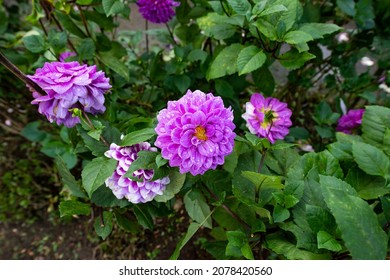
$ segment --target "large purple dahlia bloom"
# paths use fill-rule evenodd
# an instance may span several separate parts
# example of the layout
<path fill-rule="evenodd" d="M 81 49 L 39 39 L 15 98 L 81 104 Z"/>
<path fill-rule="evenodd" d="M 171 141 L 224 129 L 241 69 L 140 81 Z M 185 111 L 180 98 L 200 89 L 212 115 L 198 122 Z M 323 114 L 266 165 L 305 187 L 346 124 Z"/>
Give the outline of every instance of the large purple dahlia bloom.
<path fill-rule="evenodd" d="M 138 170 L 133 173 L 133 175 L 142 181 L 134 181 L 124 176 L 133 162 L 138 158 L 138 152 L 143 150 L 156 151 L 156 148 L 152 147 L 149 143 L 144 142 L 130 146 L 121 147 L 113 143 L 110 145 L 110 149 L 104 153 L 107 158 L 112 158 L 118 161 L 117 167 L 112 176 L 105 181 L 106 185 L 112 190 L 114 195 L 119 199 L 125 198 L 129 201 L 135 204 L 140 203 L 145 203 L 153 200 L 155 196 L 162 195 L 167 185 L 170 181 L 169 177 L 165 177 L 152 181 L 154 174 L 154 170 Z"/>
<path fill-rule="evenodd" d="M 246 112 L 241 116 L 246 120 L 248 129 L 251 133 L 263 138 L 267 138 L 272 144 L 278 139 L 283 139 L 289 132 L 289 128 L 292 124 L 290 118 L 293 112 L 288 108 L 286 103 L 282 102 L 275 98 L 270 97 L 266 98 L 263 95 L 256 93 L 251 96 L 250 102 L 245 103 Z"/>
<path fill-rule="evenodd" d="M 171 0 L 137 0 L 137 4 L 139 8 L 139 11 L 144 18 L 149 21 L 157 24 L 162 23 L 166 23 L 170 21 L 174 17 L 175 13 L 174 7 L 179 6 L 181 3 Z"/>
<path fill-rule="evenodd" d="M 336 131 L 342 132 L 347 134 L 351 134 L 354 128 L 358 127 L 361 125 L 363 116 L 365 110 L 363 109 L 353 109 L 346 112 L 348 113 L 344 115 L 339 119 L 337 127 L 336 126 Z"/>
<path fill-rule="evenodd" d="M 176 101 L 169 101 L 167 108 L 160 111 L 157 117 L 158 123 L 155 130 L 158 135 L 155 145 L 162 149 L 162 156 L 169 161 L 170 166 L 178 166 L 181 173 L 190 172 L 192 175 L 203 174 L 210 169 L 214 169 L 219 165 L 224 164 L 224 157 L 232 152 L 234 144 L 235 133 L 232 131 L 236 128 L 233 122 L 233 114 L 231 108 L 225 108 L 222 99 L 214 96 L 210 93 L 206 94 L 198 90 L 191 92 L 189 89 L 184 96 Z"/>
<path fill-rule="evenodd" d="M 104 105 L 104 93 L 111 88 L 109 80 L 102 71 L 97 71 L 96 66 L 89 66 L 85 64 L 81 65 L 77 62 L 52 62 L 44 64 L 43 68 L 37 69 L 35 75 L 28 75 L 28 77 L 42 88 L 48 94 L 42 96 L 37 92 L 33 92 L 34 100 L 30 103 L 35 104 L 39 104 L 39 113 L 45 115 L 50 122 L 54 121 L 59 125 L 63 124 L 68 127 L 72 127 L 81 121 L 78 117 L 73 117 L 70 109 L 78 108 L 86 112 L 94 114 L 103 113 L 106 109 Z"/>

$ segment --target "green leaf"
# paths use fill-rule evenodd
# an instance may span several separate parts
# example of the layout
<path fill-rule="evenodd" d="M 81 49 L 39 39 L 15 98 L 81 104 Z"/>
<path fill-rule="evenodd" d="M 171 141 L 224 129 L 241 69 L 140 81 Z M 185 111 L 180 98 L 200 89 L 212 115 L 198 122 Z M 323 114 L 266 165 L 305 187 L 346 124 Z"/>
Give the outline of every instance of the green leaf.
<path fill-rule="evenodd" d="M 227 0 L 229 4 L 236 13 L 242 15 L 246 15 L 251 9 L 251 4 L 246 0 Z"/>
<path fill-rule="evenodd" d="M 155 161 L 156 157 L 158 154 L 158 152 L 155 152 L 146 150 L 142 150 L 137 153 L 137 158 L 132 162 L 124 176 L 133 179 L 138 179 L 133 177 L 133 173 L 138 170 L 143 169 L 152 169 L 155 165 Z"/>
<path fill-rule="evenodd" d="M 286 220 L 290 217 L 290 213 L 289 210 L 279 205 L 276 205 L 273 212 L 273 217 L 274 223 L 277 223 L 282 222 Z"/>
<path fill-rule="evenodd" d="M 281 178 L 280 176 L 276 176 L 266 175 L 260 173 L 248 171 L 242 171 L 242 176 L 248 179 L 255 185 L 257 191 L 261 188 L 266 189 L 264 188 L 277 189 L 283 189 L 284 186 L 281 182 Z"/>
<path fill-rule="evenodd" d="M 380 226 L 376 215 L 371 208 L 365 201 L 358 197 L 356 192 L 350 185 L 339 179 L 329 176 L 324 176 L 320 175 L 320 183 L 325 200 L 327 205 L 335 218 L 342 237 L 354 260 L 355 259 L 385 259 L 387 252 L 387 236 Z"/>
<path fill-rule="evenodd" d="M 97 234 L 99 236 L 104 240 L 109 236 L 112 231 L 113 227 L 112 214 L 112 212 L 104 211 L 102 217 L 99 217 L 95 218 L 94 227 L 95 231 Z"/>
<path fill-rule="evenodd" d="M 352 149 L 353 155 L 360 169 L 371 175 L 376 175 L 384 177 L 384 178 L 390 174 L 390 160 L 388 156 L 383 152 L 374 146 L 364 143 L 356 142 L 352 144 Z"/>
<path fill-rule="evenodd" d="M 341 11 L 350 16 L 354 16 L 356 12 L 355 7 L 355 1 L 353 0 L 338 0 L 336 1 L 337 5 Z"/>
<path fill-rule="evenodd" d="M 43 36 L 39 35 L 28 35 L 30 36 L 23 37 L 23 42 L 26 48 L 30 51 L 34 53 L 39 53 L 43 52 L 46 48 L 44 38 L 43 40 Z"/>
<path fill-rule="evenodd" d="M 231 45 L 224 48 L 215 58 L 212 62 L 206 74 L 207 81 L 208 80 L 214 79 L 218 78 L 236 73 L 238 71 L 237 66 L 237 58 L 240 51 L 242 50 L 243 46 L 236 43 Z"/>
<path fill-rule="evenodd" d="M 206 16 L 196 19 L 200 29 L 203 31 L 206 36 L 215 38 L 217 40 L 224 40 L 229 38 L 233 36 L 237 30 L 237 27 L 227 22 L 228 18 L 224 16 L 219 15 L 215 13 L 208 13 Z"/>
<path fill-rule="evenodd" d="M 111 16 L 112 15 L 120 13 L 125 7 L 122 1 L 120 0 L 102 0 L 102 3 L 103 9 L 107 17 Z"/>
<path fill-rule="evenodd" d="M 23 136 L 29 140 L 33 142 L 39 142 L 43 141 L 47 136 L 48 138 L 48 134 L 44 132 L 39 129 L 40 123 L 41 122 L 35 121 L 30 123 L 29 123 L 22 129 L 21 134 Z"/>
<path fill-rule="evenodd" d="M 278 60 L 282 65 L 284 67 L 287 69 L 292 70 L 297 69 L 301 67 L 308 61 L 316 57 L 313 54 L 306 52 L 299 53 L 296 49 L 293 49 L 281 55 Z"/>
<path fill-rule="evenodd" d="M 134 213 L 140 225 L 147 229 L 152 230 L 154 226 L 153 219 L 146 207 L 143 205 L 134 205 Z"/>
<path fill-rule="evenodd" d="M 167 186 L 162 195 L 159 195 L 154 198 L 155 201 L 160 202 L 166 202 L 173 198 L 181 189 L 183 186 L 186 178 L 186 174 L 182 174 L 179 172 L 175 171 L 171 171 L 169 174 L 170 183 Z"/>
<path fill-rule="evenodd" d="M 266 56 L 263 52 L 262 50 L 255 46 L 250 46 L 241 50 L 238 56 L 237 61 L 237 67 L 239 74 L 240 75 L 249 73 L 261 67 L 265 62 L 267 57 Z"/>
<path fill-rule="evenodd" d="M 130 219 L 123 214 L 118 213 L 120 212 L 115 212 L 115 218 L 119 227 L 128 232 L 133 233 L 135 234 L 139 232 L 139 226 L 137 222 L 133 220 Z"/>
<path fill-rule="evenodd" d="M 379 106 L 374 105 L 372 106 L 366 106 L 366 109 L 363 115 L 362 124 L 362 138 L 369 144 L 376 146 L 384 151 L 390 156 L 390 142 L 386 136 L 386 132 L 390 127 L 390 108 Z"/>
<path fill-rule="evenodd" d="M 187 232 L 183 237 L 178 243 L 175 249 L 175 250 L 169 259 L 172 260 L 177 260 L 180 255 L 180 252 L 188 242 L 194 235 L 203 225 L 206 221 L 208 221 L 212 214 L 213 214 L 214 210 L 210 212 L 210 214 L 200 223 L 192 222 L 189 227 Z"/>
<path fill-rule="evenodd" d="M 228 243 L 226 247 L 226 255 L 228 256 L 239 257 L 243 256 L 247 259 L 253 260 L 254 258 L 251 248 L 249 244 L 248 238 L 245 233 L 244 233 L 240 231 L 227 231 L 226 234 L 228 241 Z"/>
<path fill-rule="evenodd" d="M 253 72 L 252 75 L 255 86 L 263 93 L 267 96 L 271 96 L 273 94 L 275 87 L 275 80 L 273 75 L 269 69 L 269 68 L 264 65 L 261 68 Z"/>
<path fill-rule="evenodd" d="M 338 241 L 331 235 L 325 231 L 319 231 L 317 234 L 318 248 L 321 249 L 326 249 L 331 251 L 338 252 L 342 250 L 342 247 Z"/>
<path fill-rule="evenodd" d="M 106 179 L 112 175 L 115 169 L 117 164 L 117 160 L 100 157 L 94 159 L 85 166 L 82 172 L 82 178 L 83 186 L 87 193 L 90 198 L 95 191 L 103 184 Z"/>
<path fill-rule="evenodd" d="M 108 186 L 102 185 L 93 193 L 91 198 L 91 202 L 98 206 L 103 207 L 118 207 L 122 208 L 127 206 L 131 204 L 130 203 L 127 199 L 119 199 L 115 197 L 112 191 Z"/>
<path fill-rule="evenodd" d="M 95 55 L 95 45 L 94 41 L 90 38 L 86 38 L 82 40 L 81 40 L 79 44 L 76 48 L 78 56 L 79 61 L 93 59 Z"/>
<path fill-rule="evenodd" d="M 48 38 L 48 42 L 50 46 L 54 49 L 54 51 L 58 53 L 59 52 L 66 47 L 67 41 L 67 36 L 66 32 L 60 32 L 52 30 L 49 33 Z"/>
<path fill-rule="evenodd" d="M 315 260 L 330 259 L 331 256 L 328 254 L 318 254 L 307 251 L 306 250 L 298 249 L 297 246 L 282 238 L 274 235 L 268 235 L 266 239 L 266 247 L 272 251 L 278 254 L 283 255 L 288 259 L 293 260 Z"/>
<path fill-rule="evenodd" d="M 79 183 L 76 181 L 74 177 L 70 172 L 65 163 L 62 159 L 61 157 L 57 157 L 55 160 L 56 165 L 62 181 L 65 186 L 69 189 L 73 196 L 84 198 L 86 197 L 85 193 L 82 190 Z"/>
<path fill-rule="evenodd" d="M 87 37 L 84 33 L 78 26 L 71 18 L 70 16 L 64 13 L 57 11 L 55 11 L 55 14 L 57 18 L 63 27 L 69 32 L 75 35 L 80 38 L 85 38 Z"/>
<path fill-rule="evenodd" d="M 299 28 L 299 30 L 304 32 L 308 34 L 314 39 L 320 39 L 324 37 L 324 36 L 335 32 L 340 30 L 341 28 L 338 26 L 334 24 L 318 23 L 308 23 L 301 25 Z"/>
<path fill-rule="evenodd" d="M 288 10 L 285 6 L 281 4 L 277 4 L 265 9 L 257 15 L 262 16 L 264 16 L 280 12 L 283 12 Z"/>
<path fill-rule="evenodd" d="M 76 3 L 80 5 L 87 5 L 91 4 L 94 0 L 77 0 Z"/>
<path fill-rule="evenodd" d="M 99 56 L 102 62 L 111 69 L 115 72 L 121 76 L 128 82 L 130 78 L 129 73 L 129 68 L 110 51 L 108 52 L 99 52 Z"/>
<path fill-rule="evenodd" d="M 121 146 L 131 146 L 148 140 L 157 134 L 153 128 L 146 128 L 136 131 L 132 132 L 124 136 L 123 140 L 122 138 Z"/>
<path fill-rule="evenodd" d="M 199 223 L 203 222 L 204 226 L 211 229 L 212 227 L 212 222 L 211 218 L 210 218 L 205 221 L 204 221 L 206 217 L 210 215 L 211 211 L 204 197 L 198 190 L 194 189 L 191 189 L 184 197 L 184 204 L 187 212 L 192 219 Z"/>
<path fill-rule="evenodd" d="M 283 40 L 288 43 L 293 45 L 305 43 L 309 41 L 313 40 L 313 37 L 307 33 L 302 31 L 296 30 L 288 32 L 284 37 Z"/>
<path fill-rule="evenodd" d="M 354 187 L 357 191 L 359 196 L 365 200 L 376 199 L 386 194 L 390 193 L 390 188 L 386 186 L 386 180 L 379 176 L 372 176 L 365 173 L 360 169 L 355 167 L 348 171 L 348 173 L 345 179 L 347 183 Z"/>
<path fill-rule="evenodd" d="M 333 232 L 336 228 L 336 223 L 334 218 L 328 210 L 318 206 L 307 204 L 306 205 L 306 218 L 309 225 L 313 232 L 318 232 L 322 230 L 324 231 Z"/>
<path fill-rule="evenodd" d="M 78 215 L 90 215 L 91 209 L 90 205 L 79 201 L 71 200 L 67 200 L 69 201 L 61 201 L 59 205 L 60 217 Z"/>

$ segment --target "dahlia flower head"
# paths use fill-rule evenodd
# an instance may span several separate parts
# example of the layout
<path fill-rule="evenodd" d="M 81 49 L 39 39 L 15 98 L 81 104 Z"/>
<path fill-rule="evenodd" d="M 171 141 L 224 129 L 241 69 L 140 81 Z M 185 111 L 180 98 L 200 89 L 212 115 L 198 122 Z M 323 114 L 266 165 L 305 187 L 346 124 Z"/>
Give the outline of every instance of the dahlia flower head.
<path fill-rule="evenodd" d="M 35 74 L 27 76 L 44 90 L 48 94 L 42 95 L 37 92 L 33 92 L 34 100 L 30 103 L 39 105 L 38 109 L 39 113 L 45 115 L 50 122 L 55 122 L 59 125 L 63 124 L 68 127 L 72 127 L 81 121 L 78 116 L 72 116 L 71 109 L 78 108 L 88 113 L 95 114 L 103 113 L 106 109 L 104 105 L 105 100 L 104 95 L 111 87 L 109 80 L 102 71 L 97 71 L 96 66 L 89 66 L 85 64 L 80 65 L 79 62 L 46 62 L 42 68 L 37 69 Z"/>
<path fill-rule="evenodd" d="M 139 11 L 144 18 L 150 22 L 159 24 L 168 22 L 175 16 L 175 12 L 174 7 L 180 6 L 180 3 L 172 0 L 137 0 L 137 4 L 139 8 Z"/>
<path fill-rule="evenodd" d="M 132 175 L 141 181 L 135 181 L 124 176 L 133 162 L 138 158 L 138 151 L 154 151 L 158 150 L 146 142 L 142 142 L 131 146 L 126 146 L 122 147 L 112 143 L 109 150 L 105 152 L 105 157 L 112 158 L 118 161 L 116 169 L 112 175 L 105 182 L 106 186 L 110 188 L 115 196 L 119 199 L 125 198 L 130 202 L 135 204 L 148 202 L 154 199 L 158 195 L 162 195 L 167 185 L 170 181 L 169 177 L 165 177 L 156 180 L 152 180 L 154 173 L 153 169 L 149 170 L 141 169 L 135 171 Z"/>
<path fill-rule="evenodd" d="M 261 138 L 267 138 L 273 145 L 277 139 L 283 139 L 289 132 L 289 128 L 292 124 L 291 119 L 292 111 L 288 108 L 286 103 L 282 102 L 275 98 L 269 97 L 265 98 L 264 96 L 258 93 L 254 93 L 251 97 L 249 102 L 245 103 L 245 112 L 242 116 L 246 121 L 246 125 L 251 133 Z"/>
<path fill-rule="evenodd" d="M 363 115 L 365 110 L 363 109 L 353 109 L 348 111 L 345 115 L 341 116 L 339 120 L 338 119 L 338 124 L 336 128 L 336 131 L 342 132 L 348 134 L 352 134 L 353 129 L 354 129 L 360 126 L 362 122 Z"/>
<path fill-rule="evenodd" d="M 222 99 L 210 93 L 206 94 L 199 90 L 193 92 L 189 90 L 184 96 L 176 101 L 169 101 L 167 108 L 160 111 L 157 116 L 158 123 L 155 129 L 158 136 L 155 142 L 155 146 L 159 147 L 162 151 L 162 157 L 168 160 L 171 167 L 179 167 L 180 173 L 184 173 L 189 172 L 193 175 L 204 174 L 207 170 L 214 169 L 219 165 L 224 164 L 224 157 L 228 155 L 232 152 L 234 145 L 234 139 L 236 135 L 233 131 L 235 127 L 233 120 L 232 108 L 225 108 Z"/>

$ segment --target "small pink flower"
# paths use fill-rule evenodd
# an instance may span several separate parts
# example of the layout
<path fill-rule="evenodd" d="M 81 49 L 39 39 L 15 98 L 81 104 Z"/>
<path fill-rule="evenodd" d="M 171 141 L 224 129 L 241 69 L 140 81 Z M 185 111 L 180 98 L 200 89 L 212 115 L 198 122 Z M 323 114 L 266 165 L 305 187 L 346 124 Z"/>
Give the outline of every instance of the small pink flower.
<path fill-rule="evenodd" d="M 270 97 L 266 98 L 262 95 L 258 93 L 254 93 L 251 97 L 250 102 L 245 103 L 246 112 L 241 116 L 246 120 L 247 124 L 246 124 L 250 132 L 262 138 L 267 138 L 272 144 L 278 139 L 283 139 L 289 132 L 289 128 L 292 124 L 290 118 L 292 114 L 291 110 L 288 108 L 286 103 L 282 102 L 275 98 Z"/>

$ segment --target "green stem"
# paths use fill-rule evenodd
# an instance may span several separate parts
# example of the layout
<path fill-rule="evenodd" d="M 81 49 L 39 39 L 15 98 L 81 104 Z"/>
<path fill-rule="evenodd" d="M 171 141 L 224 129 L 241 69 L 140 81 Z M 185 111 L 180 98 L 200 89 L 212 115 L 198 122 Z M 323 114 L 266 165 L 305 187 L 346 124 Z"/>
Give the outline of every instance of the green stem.
<path fill-rule="evenodd" d="M 89 117 L 88 117 L 87 113 L 82 110 L 81 110 L 83 114 L 83 115 L 85 118 L 87 123 L 92 130 L 96 130 L 96 129 L 93 124 Z M 109 146 L 110 146 L 109 144 L 102 135 L 100 135 L 100 139 L 103 143 L 104 145 Z"/>

